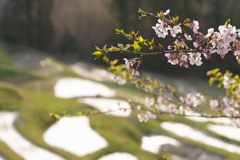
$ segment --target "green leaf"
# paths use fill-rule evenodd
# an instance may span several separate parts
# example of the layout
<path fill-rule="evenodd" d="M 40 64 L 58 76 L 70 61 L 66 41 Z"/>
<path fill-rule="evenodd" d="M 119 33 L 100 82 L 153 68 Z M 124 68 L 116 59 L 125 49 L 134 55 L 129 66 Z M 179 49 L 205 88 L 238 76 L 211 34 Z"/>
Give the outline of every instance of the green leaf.
<path fill-rule="evenodd" d="M 132 46 L 129 44 L 127 44 L 124 49 L 126 50 Z"/>
<path fill-rule="evenodd" d="M 109 48 L 108 49 L 109 51 L 118 50 L 119 50 L 119 48 L 112 46 Z"/>
<path fill-rule="evenodd" d="M 112 66 L 113 65 L 114 65 L 118 63 L 118 59 L 114 59 L 116 60 L 110 62 Z"/>
<path fill-rule="evenodd" d="M 223 73 L 219 72 L 216 74 L 216 77 L 220 77 L 222 74 Z"/>
<path fill-rule="evenodd" d="M 107 50 L 107 45 L 104 45 L 103 50 Z"/>
<path fill-rule="evenodd" d="M 103 54 L 103 52 L 97 51 L 96 51 L 91 54 L 98 56 L 104 55 Z"/>
<path fill-rule="evenodd" d="M 133 31 L 132 30 L 130 34 L 133 36 L 135 36 L 135 32 Z"/>
<path fill-rule="evenodd" d="M 135 51 L 135 52 L 139 52 L 141 48 L 137 41 L 134 41 L 133 47 Z"/>
<path fill-rule="evenodd" d="M 228 19 L 225 23 L 226 26 L 230 24 L 231 19 Z"/>
<path fill-rule="evenodd" d="M 131 31 L 130 35 L 134 38 L 138 35 L 139 31 L 135 33 L 134 31 Z"/>
<path fill-rule="evenodd" d="M 116 30 L 116 34 L 123 34 L 124 32 L 123 28 L 122 30 L 118 29 L 116 29 Z"/>
<path fill-rule="evenodd" d="M 233 78 L 237 81 L 239 80 L 239 75 L 235 75 Z"/>
<path fill-rule="evenodd" d="M 138 40 L 142 43 L 144 42 L 144 40 L 142 36 L 139 36 Z"/>
<path fill-rule="evenodd" d="M 109 58 L 105 55 L 104 57 L 103 55 L 103 59 L 105 62 L 109 62 Z"/>
<path fill-rule="evenodd" d="M 213 71 L 212 73 L 212 70 L 208 71 L 207 71 L 206 75 L 208 76 L 212 75 Z"/>
<path fill-rule="evenodd" d="M 164 47 L 160 44 L 157 45 L 161 48 L 162 48 Z"/>
<path fill-rule="evenodd" d="M 216 73 L 221 69 L 217 68 L 216 69 L 208 71 L 206 74 L 208 76 L 212 75 L 216 75 Z"/>
<path fill-rule="evenodd" d="M 240 64 L 240 60 L 238 60 L 237 63 Z"/>
<path fill-rule="evenodd" d="M 161 19 L 165 18 L 165 17 L 162 11 L 158 13 L 157 12 L 157 16 L 161 18 Z"/>
<path fill-rule="evenodd" d="M 159 82 L 160 81 L 156 80 L 155 79 L 154 84 L 159 84 Z"/>
<path fill-rule="evenodd" d="M 180 16 L 175 16 L 177 17 L 172 17 L 174 23 L 178 23 L 179 17 Z"/>
<path fill-rule="evenodd" d="M 148 49 L 153 50 L 155 48 L 152 46 Z"/>
<path fill-rule="evenodd" d="M 191 20 L 188 18 L 184 20 L 183 24 L 188 24 Z"/>
<path fill-rule="evenodd" d="M 150 43 L 152 45 L 154 45 L 154 38 L 153 38 Z"/>
<path fill-rule="evenodd" d="M 138 11 L 138 13 L 145 14 L 147 13 L 145 12 L 139 8 Z"/>
<path fill-rule="evenodd" d="M 121 50 L 125 48 L 124 47 L 123 44 L 120 44 L 118 43 L 119 50 L 120 48 Z"/>
<path fill-rule="evenodd" d="M 103 50 L 98 47 L 96 45 L 95 47 L 97 51 L 101 51 Z"/>
<path fill-rule="evenodd" d="M 221 70 L 218 68 L 217 68 L 213 70 L 214 75 L 215 74 L 219 71 Z"/>
<path fill-rule="evenodd" d="M 209 84 L 212 85 L 216 80 L 216 78 L 215 77 L 211 77 L 209 80 Z"/>

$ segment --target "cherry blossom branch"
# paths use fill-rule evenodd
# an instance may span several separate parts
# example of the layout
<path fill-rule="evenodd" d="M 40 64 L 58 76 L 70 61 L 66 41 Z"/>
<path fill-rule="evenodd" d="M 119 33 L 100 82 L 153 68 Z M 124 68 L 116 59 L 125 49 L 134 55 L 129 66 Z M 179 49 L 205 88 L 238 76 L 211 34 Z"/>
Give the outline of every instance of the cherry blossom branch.
<path fill-rule="evenodd" d="M 156 55 L 168 53 L 189 53 L 194 52 L 192 53 L 198 52 L 202 52 L 205 50 L 203 49 L 199 49 L 183 50 L 163 50 L 159 52 L 153 52 L 149 53 L 143 52 L 139 52 L 135 53 L 134 51 L 128 50 L 121 50 L 117 49 L 119 50 L 102 50 L 107 53 L 115 52 L 119 52 L 123 51 L 129 53 L 138 54 L 142 56 L 147 56 Z"/>
<path fill-rule="evenodd" d="M 126 45 L 120 44 L 116 46 L 107 47 L 106 44 L 102 49 L 96 46 L 96 52 L 92 53 L 98 57 L 103 56 L 103 59 L 111 66 L 108 68 L 118 75 L 114 79 L 120 84 L 125 84 L 127 79 L 140 90 L 152 94 L 154 98 L 146 98 L 146 103 L 147 109 L 141 110 L 147 112 L 138 115 L 139 121 L 145 121 L 150 118 L 154 118 L 156 114 L 169 114 L 189 116 L 183 113 L 188 110 L 198 113 L 200 117 L 213 118 L 227 117 L 234 120 L 233 121 L 236 125 L 240 126 L 240 79 L 238 75 L 232 77 L 231 72 L 222 73 L 217 70 L 210 71 L 206 74 L 213 76 L 209 79 L 210 84 L 219 80 L 219 86 L 223 86 L 226 91 L 226 96 L 217 100 L 210 100 L 209 104 L 212 110 L 220 115 L 214 115 L 206 113 L 197 106 L 205 100 L 205 97 L 199 93 L 190 93 L 185 96 L 181 96 L 177 93 L 176 89 L 168 85 L 159 85 L 159 83 L 151 80 L 152 79 L 142 80 L 138 77 L 140 74 L 138 70 L 143 61 L 142 57 L 163 54 L 167 57 L 169 64 L 183 66 L 187 68 L 189 64 L 198 66 L 202 66 L 202 54 L 206 59 L 210 59 L 212 54 L 216 53 L 223 59 L 227 53 L 232 53 L 238 61 L 240 58 L 240 42 L 236 39 L 240 37 L 240 30 L 230 24 L 230 20 L 227 20 L 225 24 L 218 27 L 218 31 L 216 31 L 212 28 L 208 29 L 206 35 L 198 31 L 199 27 L 198 21 L 194 20 L 191 22 L 189 18 L 180 23 L 178 21 L 179 17 L 170 17 L 170 10 L 163 12 L 159 12 L 157 15 L 139 10 L 140 15 L 141 13 L 140 19 L 151 17 L 157 18 L 158 22 L 152 28 L 159 38 L 165 38 L 168 36 L 176 38 L 172 45 L 170 45 L 166 48 L 160 44 L 156 45 L 154 39 L 150 40 L 145 39 L 136 32 L 125 33 L 123 30 L 116 29 L 116 33 L 134 42 Z M 106 56 L 112 52 L 116 52 L 139 55 L 131 59 L 123 58 L 125 65 L 116 65 L 119 60 L 110 61 Z M 142 52 L 142 47 L 149 47 L 150 50 L 157 49 L 157 52 Z M 159 106 L 164 103 L 168 105 L 169 112 L 163 111 Z M 192 35 L 185 31 L 185 26 L 191 29 Z M 171 95 L 172 96 L 167 96 L 162 93 L 163 92 Z"/>

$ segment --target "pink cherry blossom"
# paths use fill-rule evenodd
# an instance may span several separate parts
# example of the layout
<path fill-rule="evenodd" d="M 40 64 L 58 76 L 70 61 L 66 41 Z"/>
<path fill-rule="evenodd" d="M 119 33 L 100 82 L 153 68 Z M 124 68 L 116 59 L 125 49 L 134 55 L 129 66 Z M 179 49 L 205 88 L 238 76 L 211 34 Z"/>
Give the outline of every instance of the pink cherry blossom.
<path fill-rule="evenodd" d="M 171 115 L 174 115 L 176 109 L 176 105 L 172 103 L 171 102 L 168 106 L 169 112 Z"/>
<path fill-rule="evenodd" d="M 224 88 L 229 88 L 231 84 L 237 83 L 236 82 L 236 80 L 232 78 L 230 78 L 226 75 L 224 75 L 223 80 L 223 84 Z"/>
<path fill-rule="evenodd" d="M 169 28 L 170 32 L 172 36 L 173 37 L 177 37 L 175 36 L 179 33 L 182 33 L 182 30 L 180 26 L 174 26 L 173 28 Z"/>
<path fill-rule="evenodd" d="M 126 83 L 126 80 L 124 79 L 123 78 L 121 75 L 116 75 L 118 76 L 114 76 L 113 79 L 113 80 L 119 84 L 120 85 L 122 85 Z"/>
<path fill-rule="evenodd" d="M 156 34 L 157 34 L 159 38 L 164 38 L 168 35 L 168 31 L 170 28 L 170 26 L 169 25 L 165 25 L 164 23 L 165 22 L 160 19 L 158 19 L 159 24 L 158 22 L 155 27 L 154 25 L 152 28 L 153 29 L 154 29 Z"/>
<path fill-rule="evenodd" d="M 154 105 L 155 101 L 154 98 L 152 98 L 146 97 L 145 100 L 147 106 L 150 107 L 153 105 Z"/>
<path fill-rule="evenodd" d="M 164 15 L 168 15 L 170 12 L 169 8 L 168 11 L 167 9 L 164 13 Z"/>
<path fill-rule="evenodd" d="M 138 114 L 137 116 L 139 120 L 139 122 L 147 122 L 149 118 L 147 114 Z"/>
<path fill-rule="evenodd" d="M 197 48 L 198 48 L 199 44 L 197 42 L 193 42 L 194 47 Z"/>
<path fill-rule="evenodd" d="M 191 41 L 192 39 L 191 35 L 184 34 L 184 35 L 186 39 L 187 40 Z"/>
<path fill-rule="evenodd" d="M 184 103 L 191 108 L 193 108 L 197 106 L 201 103 L 205 101 L 205 97 L 199 93 L 188 93 L 186 97 L 184 98 L 185 97 L 180 97 L 179 100 L 183 103 Z"/>
<path fill-rule="evenodd" d="M 197 31 L 199 28 L 199 22 L 194 20 L 193 19 L 192 28 L 193 32 L 195 33 L 199 32 Z"/>
<path fill-rule="evenodd" d="M 209 30 L 208 28 L 208 32 L 206 36 L 207 38 L 211 36 L 214 32 L 214 28 L 210 28 Z"/>
<path fill-rule="evenodd" d="M 189 52 L 188 55 L 189 53 L 189 57 L 188 58 L 191 65 L 195 65 L 198 66 L 202 65 L 202 61 L 200 60 L 202 60 L 201 55 L 200 53 L 195 53 Z"/>
<path fill-rule="evenodd" d="M 217 111 L 217 108 L 215 107 L 219 106 L 219 104 L 217 100 L 210 100 L 210 104 L 211 108 L 215 111 Z"/>
<path fill-rule="evenodd" d="M 155 115 L 151 112 L 150 111 L 146 111 L 147 116 L 148 114 L 149 119 L 156 119 L 156 115 Z"/>
<path fill-rule="evenodd" d="M 124 62 L 125 60 L 126 68 L 129 69 L 137 62 L 134 60 L 130 59 L 128 60 L 127 58 L 123 58 Z"/>

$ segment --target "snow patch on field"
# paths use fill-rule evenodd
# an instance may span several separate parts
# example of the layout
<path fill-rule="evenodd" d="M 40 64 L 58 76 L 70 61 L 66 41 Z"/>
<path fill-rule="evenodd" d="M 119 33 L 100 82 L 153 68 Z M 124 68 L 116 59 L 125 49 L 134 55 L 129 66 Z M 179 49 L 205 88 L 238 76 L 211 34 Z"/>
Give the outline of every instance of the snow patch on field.
<path fill-rule="evenodd" d="M 16 117 L 17 117 L 17 113 L 15 112 L 0 112 L 0 140 L 4 142 L 15 152 L 26 160 L 64 160 L 63 158 L 45 149 L 39 147 L 35 145 L 26 139 L 18 132 L 16 130 L 13 125 L 13 123 Z"/>
<path fill-rule="evenodd" d="M 58 80 L 54 87 L 54 93 L 56 97 L 63 98 L 71 98 L 80 97 L 93 96 L 97 96 L 99 95 L 105 97 L 113 97 L 116 93 L 115 91 L 104 85 L 93 81 L 81 79 L 82 78 L 73 78 L 67 77 Z"/>
<path fill-rule="evenodd" d="M 169 144 L 176 146 L 178 146 L 181 144 L 178 141 L 172 138 L 166 136 L 160 135 L 156 136 L 151 136 L 147 137 L 147 136 L 142 137 L 142 141 L 141 148 L 144 150 L 154 153 L 158 153 L 161 148 L 162 145 Z"/>
<path fill-rule="evenodd" d="M 106 113 L 115 116 L 127 117 L 130 116 L 131 112 L 131 107 L 128 102 L 121 100 L 114 99 L 100 98 L 82 98 L 84 99 L 79 99 L 79 102 L 83 102 L 89 105 L 90 105 L 95 108 L 102 112 L 108 112 L 109 110 L 109 113 Z M 126 109 L 128 110 L 125 110 Z"/>
<path fill-rule="evenodd" d="M 127 153 L 123 153 L 115 152 L 115 153 L 103 156 L 97 160 L 138 160 L 137 157 L 136 157 L 131 154 Z"/>
<path fill-rule="evenodd" d="M 226 137 L 230 139 L 234 139 L 235 140 L 240 141 L 240 129 L 235 126 L 231 126 L 217 125 L 207 125 L 207 128 L 212 131 L 218 134 Z"/>
<path fill-rule="evenodd" d="M 89 118 L 85 116 L 81 116 L 79 117 L 64 117 L 62 118 L 57 122 L 49 128 L 48 128 L 43 137 L 45 142 L 50 145 L 70 152 L 78 156 L 84 156 L 88 154 L 93 153 L 99 150 L 108 146 L 108 142 L 89 126 Z"/>
<path fill-rule="evenodd" d="M 240 154 L 240 147 L 236 145 L 225 142 L 207 135 L 199 131 L 194 129 L 187 125 L 179 123 L 171 122 L 164 122 L 160 124 L 162 128 L 174 133 L 175 134 L 179 136 L 186 137 L 190 139 L 194 140 L 207 145 L 222 149 L 232 152 Z"/>

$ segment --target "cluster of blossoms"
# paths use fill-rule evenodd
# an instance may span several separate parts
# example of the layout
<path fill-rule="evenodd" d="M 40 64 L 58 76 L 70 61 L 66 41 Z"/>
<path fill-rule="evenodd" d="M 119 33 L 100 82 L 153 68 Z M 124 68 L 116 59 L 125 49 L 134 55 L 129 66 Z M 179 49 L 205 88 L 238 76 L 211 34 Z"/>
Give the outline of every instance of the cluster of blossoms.
<path fill-rule="evenodd" d="M 138 118 L 140 122 L 146 122 L 150 119 L 156 119 L 156 115 L 155 115 L 151 112 L 150 111 L 146 111 L 146 113 L 145 114 L 141 113 L 137 115 Z"/>
<path fill-rule="evenodd" d="M 181 66 L 188 67 L 188 60 L 189 60 L 191 65 L 195 65 L 199 66 L 202 64 L 201 59 L 201 55 L 202 54 L 189 51 L 188 53 L 183 53 L 177 52 L 177 47 L 178 45 L 178 50 L 181 49 L 186 49 L 186 45 L 184 41 L 192 41 L 192 36 L 185 33 L 184 34 L 184 39 L 180 37 L 179 38 L 180 40 L 177 39 L 174 43 L 176 44 L 173 46 L 169 46 L 168 49 L 171 50 L 175 50 L 176 52 L 171 53 L 167 53 L 164 55 L 168 58 L 168 62 L 169 62 L 173 65 L 179 64 Z M 160 19 L 158 19 L 158 23 L 156 25 L 151 28 L 154 29 L 159 38 L 164 38 L 170 33 L 172 37 L 177 37 L 177 34 L 183 32 L 181 26 L 177 25 L 176 25 L 172 27 L 162 20 Z M 198 34 L 199 25 L 198 21 L 192 21 L 194 22 L 189 25 L 195 34 Z M 200 46 L 199 45 L 197 42 L 193 42 L 193 44 L 196 48 Z M 165 15 L 169 15 L 170 11 L 171 10 L 167 10 L 164 14 Z"/>
<path fill-rule="evenodd" d="M 157 22 L 156 26 L 153 26 L 152 29 L 154 29 L 156 33 L 159 38 L 164 38 L 168 35 L 168 31 L 170 31 L 172 37 L 177 37 L 175 36 L 179 33 L 182 33 L 182 31 L 181 27 L 177 25 L 177 26 L 172 27 L 168 25 L 166 25 L 164 21 L 160 19 L 158 19 L 158 24 Z"/>
<path fill-rule="evenodd" d="M 214 29 L 212 28 L 208 29 L 208 34 L 205 36 L 208 44 L 211 44 L 211 47 L 209 51 L 210 53 L 214 53 L 217 52 L 220 56 L 224 58 L 224 57 L 228 52 L 232 50 L 232 42 L 234 42 L 236 40 L 237 36 L 237 32 L 236 27 L 229 24 L 227 25 L 222 25 L 218 27 L 219 32 L 214 32 Z M 235 47 L 234 52 L 235 55 L 235 52 L 239 52 L 238 48 Z M 236 49 L 238 50 L 235 50 Z"/>
<path fill-rule="evenodd" d="M 189 61 L 191 65 L 195 65 L 198 66 L 202 65 L 202 61 L 200 60 L 202 60 L 201 55 L 200 53 L 189 52 L 186 54 L 184 54 L 180 55 L 182 54 L 172 53 L 167 53 L 164 55 L 168 58 L 168 62 L 169 62 L 173 65 L 180 64 L 178 65 L 183 66 L 187 68 L 188 66 L 188 61 Z"/>
<path fill-rule="evenodd" d="M 156 98 L 152 98 L 146 97 L 145 100 L 146 106 L 150 108 L 152 107 L 158 109 L 156 108 L 160 108 L 158 107 L 166 103 L 168 103 L 171 99 L 171 98 L 163 96 L 159 96 L 155 99 Z"/>
<path fill-rule="evenodd" d="M 201 103 L 205 101 L 205 97 L 199 93 L 190 93 L 192 94 L 187 94 L 187 96 L 185 97 L 179 97 L 180 102 L 177 106 L 175 103 L 174 104 L 171 98 L 163 96 L 159 96 L 156 98 L 151 98 L 147 97 L 145 100 L 146 102 L 146 106 L 150 108 L 155 109 L 162 111 L 168 111 L 171 115 L 178 114 L 185 115 L 186 109 L 187 108 L 190 110 L 194 109 L 196 107 Z"/>
<path fill-rule="evenodd" d="M 235 93 L 238 99 L 239 97 L 240 99 L 240 83 L 238 83 L 237 87 L 235 89 Z"/>
<path fill-rule="evenodd" d="M 177 114 L 186 115 L 186 112 L 185 114 L 186 110 L 182 105 L 181 105 L 177 107 L 175 104 L 171 103 L 168 105 L 168 107 L 170 115 L 173 115 L 177 113 Z"/>
<path fill-rule="evenodd" d="M 202 61 L 201 54 L 203 54 L 207 59 L 211 58 L 211 54 L 215 53 L 219 54 L 223 59 L 227 53 L 231 52 L 235 55 L 237 59 L 240 59 L 240 42 L 237 42 L 235 38 L 240 37 L 240 29 L 236 29 L 236 27 L 229 24 L 221 25 L 218 27 L 218 31 L 214 32 L 213 28 L 208 29 L 208 33 L 205 35 L 198 31 L 199 27 L 199 22 L 194 20 L 193 22 L 188 24 L 188 26 L 193 32 L 193 37 L 184 31 L 182 26 L 176 24 L 172 27 L 170 26 L 168 21 L 164 21 L 164 19 L 158 19 L 158 23 L 152 27 L 159 38 L 165 38 L 169 33 L 173 37 L 177 37 L 177 34 L 182 33 L 184 34 L 184 38 L 178 35 L 178 39 L 175 41 L 173 46 L 169 46 L 168 49 L 174 52 L 165 53 L 165 55 L 168 59 L 168 62 L 174 65 L 178 64 L 187 68 L 188 66 L 188 60 L 191 65 L 195 65 L 199 66 L 202 65 Z M 192 44 L 195 48 L 194 50 L 188 49 L 186 42 L 190 40 Z M 163 15 L 169 15 L 170 11 L 171 10 L 167 10 Z"/>
<path fill-rule="evenodd" d="M 152 16 L 159 19 L 156 25 L 151 27 L 159 38 L 165 38 L 169 36 L 176 38 L 173 44 L 168 46 L 166 51 L 161 45 L 157 46 L 154 45 L 154 38 L 151 42 L 145 39 L 133 32 L 126 34 L 123 30 L 119 30 L 117 33 L 122 35 L 127 38 L 134 41 L 134 45 L 128 45 L 134 48 L 134 51 L 128 50 L 129 47 L 116 47 L 109 48 L 106 53 L 118 51 L 122 51 L 142 55 L 131 59 L 123 58 L 126 67 L 122 67 L 128 71 L 120 75 L 114 77 L 114 80 L 120 84 L 126 84 L 126 78 L 128 74 L 139 76 L 138 68 L 142 62 L 142 57 L 151 55 L 164 54 L 172 65 L 177 65 L 187 67 L 190 65 L 202 66 L 202 56 L 209 60 L 214 52 L 215 53 L 219 54 L 221 58 L 224 58 L 227 53 L 231 53 L 236 56 L 236 60 L 240 60 L 240 41 L 236 41 L 239 36 L 240 38 L 240 29 L 236 29 L 236 27 L 229 24 L 229 20 L 223 25 L 219 25 L 217 32 L 212 28 L 208 29 L 206 35 L 199 31 L 199 21 L 193 20 L 190 24 L 190 20 L 188 19 L 182 23 L 177 24 L 178 18 L 170 17 L 170 9 L 165 12 L 157 16 L 153 14 L 145 12 L 142 17 Z M 158 81 L 152 83 L 148 86 L 146 92 L 153 93 L 155 98 L 146 97 L 146 106 L 148 111 L 138 114 L 138 118 L 140 122 L 146 122 L 147 120 L 156 118 L 156 113 L 169 113 L 172 115 L 176 114 L 187 115 L 184 113 L 190 110 L 200 113 L 203 116 L 207 117 L 209 116 L 196 107 L 201 103 L 204 102 L 206 98 L 199 93 L 188 93 L 185 97 L 175 94 L 175 89 L 170 87 L 161 85 L 160 86 Z M 222 84 L 226 91 L 227 95 L 220 100 L 210 100 L 210 105 L 213 110 L 219 113 L 230 118 L 234 118 L 234 123 L 240 126 L 240 118 L 238 118 L 240 109 L 240 78 L 236 76 L 232 78 L 232 74 L 230 73 L 222 75 L 222 74 L 213 73 L 215 81 L 220 81 L 220 87 Z M 144 53 L 141 49 L 143 45 L 151 48 L 149 49 L 159 49 L 159 52 L 149 53 Z M 155 91 L 156 87 L 160 87 L 161 96 L 156 97 Z M 170 98 L 164 95 L 163 95 L 161 89 L 170 94 L 174 96 Z M 192 34 L 186 32 L 185 27 L 191 28 Z M 134 109 L 141 110 L 141 106 L 137 105 Z M 145 87 L 139 87 L 144 91 Z M 134 81 L 141 83 L 140 78 L 139 81 Z M 104 49 L 100 51 L 106 51 L 106 49 Z M 145 84 L 143 79 L 143 84 Z"/>
<path fill-rule="evenodd" d="M 116 75 L 113 77 L 113 81 L 118 83 L 119 85 L 123 85 L 127 82 L 126 81 L 123 77 L 122 75 Z"/>
<path fill-rule="evenodd" d="M 235 79 L 230 77 L 226 75 L 224 75 L 223 78 L 223 87 L 227 89 L 228 89 L 232 86 L 230 85 L 234 85 L 235 86 L 233 90 L 233 94 L 237 95 L 236 96 L 236 98 L 240 98 L 240 83 L 237 83 L 237 82 Z M 237 84 L 236 86 L 236 82 Z"/>
<path fill-rule="evenodd" d="M 229 88 L 231 84 L 237 83 L 236 82 L 236 80 L 227 76 L 228 75 L 224 75 L 223 80 L 223 84 L 224 88 Z"/>
<path fill-rule="evenodd" d="M 127 69 L 131 69 L 131 74 L 134 75 L 139 76 L 140 75 L 137 69 L 133 68 L 132 69 L 133 65 L 138 61 L 136 61 L 132 59 L 123 58 L 124 62 L 125 60 L 126 67 Z"/>
<path fill-rule="evenodd" d="M 223 112 L 226 116 L 230 117 L 234 117 L 238 115 L 239 113 L 239 111 L 235 109 L 239 109 L 240 107 L 239 103 L 233 99 L 226 96 L 220 101 L 216 100 L 211 100 L 210 102 L 210 106 L 211 106 L 213 110 L 218 111 L 219 111 L 221 104 L 224 107 L 220 109 L 222 109 L 222 114 Z"/>
<path fill-rule="evenodd" d="M 185 97 L 180 97 L 179 99 L 182 103 L 191 108 L 195 108 L 196 107 L 201 103 L 205 101 L 205 97 L 199 93 L 190 93 Z"/>

